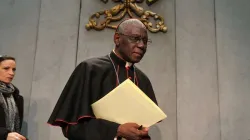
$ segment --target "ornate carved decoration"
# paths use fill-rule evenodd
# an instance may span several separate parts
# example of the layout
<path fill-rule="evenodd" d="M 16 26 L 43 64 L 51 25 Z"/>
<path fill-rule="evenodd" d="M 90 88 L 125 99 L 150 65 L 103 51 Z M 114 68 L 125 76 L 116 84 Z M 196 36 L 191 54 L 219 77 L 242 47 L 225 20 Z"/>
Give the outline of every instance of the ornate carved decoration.
<path fill-rule="evenodd" d="M 109 28 L 116 29 L 117 25 L 111 23 L 116 22 L 122 20 L 126 15 L 127 13 L 130 18 L 136 18 L 140 20 L 144 23 L 148 30 L 154 33 L 159 32 L 167 32 L 167 26 L 164 25 L 164 19 L 159 15 L 151 11 L 145 10 L 141 7 L 137 5 L 137 3 L 141 3 L 145 0 L 112 0 L 113 2 L 120 3 L 108 10 L 97 12 L 90 17 L 88 22 L 85 27 L 89 30 L 92 29 L 99 30 L 99 31 L 104 29 L 105 28 Z M 156 2 L 158 0 L 147 0 L 146 2 L 149 6 Z M 107 4 L 108 0 L 107 0 L 100 0 Z M 149 19 L 154 20 L 153 24 Z M 104 19 L 100 20 L 101 17 L 105 18 Z"/>

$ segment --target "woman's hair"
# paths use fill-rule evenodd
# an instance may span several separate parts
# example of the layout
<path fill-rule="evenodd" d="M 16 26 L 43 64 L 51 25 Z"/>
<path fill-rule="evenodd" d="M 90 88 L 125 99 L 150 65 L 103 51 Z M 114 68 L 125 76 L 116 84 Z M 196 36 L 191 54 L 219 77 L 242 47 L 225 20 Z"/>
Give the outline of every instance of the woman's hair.
<path fill-rule="evenodd" d="M 0 63 L 5 60 L 11 60 L 15 61 L 15 58 L 11 56 L 4 55 L 0 55 Z"/>

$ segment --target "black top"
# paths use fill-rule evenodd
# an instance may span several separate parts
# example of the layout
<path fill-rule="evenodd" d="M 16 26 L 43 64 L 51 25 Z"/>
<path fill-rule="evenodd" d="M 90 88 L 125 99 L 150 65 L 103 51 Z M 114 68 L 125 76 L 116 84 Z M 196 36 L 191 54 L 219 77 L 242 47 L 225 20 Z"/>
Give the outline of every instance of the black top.
<path fill-rule="evenodd" d="M 62 127 L 64 131 L 64 135 L 70 139 L 76 139 L 80 138 L 84 140 L 93 140 L 114 139 L 119 124 L 103 120 L 95 119 L 91 106 L 91 104 L 100 99 L 112 90 L 119 84 L 116 75 L 116 71 L 119 78 L 119 82 L 121 83 L 128 78 L 129 78 L 153 101 L 157 104 L 153 89 L 149 79 L 143 72 L 134 66 L 130 66 L 129 68 L 125 68 L 126 62 L 121 59 L 113 52 L 109 53 L 111 54 L 101 57 L 88 59 L 82 62 L 77 66 L 72 74 L 63 90 L 57 103 L 48 121 L 49 124 Z M 73 127 L 79 126 L 82 125 L 81 131 L 77 131 L 75 127 L 73 132 Z M 106 129 L 101 129 L 104 125 Z M 83 129 L 87 129 L 85 134 Z M 97 129 L 90 129 L 95 127 Z M 102 121 L 98 123 L 96 121 Z M 79 132 L 80 134 L 75 134 Z M 88 126 L 86 123 L 88 122 Z M 78 137 L 75 135 L 79 135 Z"/>
<path fill-rule="evenodd" d="M 6 129 L 6 127 L 5 114 L 4 109 L 2 105 L 0 105 L 0 140 L 6 140 L 6 138 L 8 134 L 10 131 Z M 19 114 L 20 119 L 19 123 L 20 121 L 20 127 L 21 129 L 23 118 L 23 104 L 24 106 L 23 100 L 23 98 L 20 94 L 19 96 L 19 91 L 15 86 L 15 92 L 14 90 L 13 96 L 17 106 Z"/>

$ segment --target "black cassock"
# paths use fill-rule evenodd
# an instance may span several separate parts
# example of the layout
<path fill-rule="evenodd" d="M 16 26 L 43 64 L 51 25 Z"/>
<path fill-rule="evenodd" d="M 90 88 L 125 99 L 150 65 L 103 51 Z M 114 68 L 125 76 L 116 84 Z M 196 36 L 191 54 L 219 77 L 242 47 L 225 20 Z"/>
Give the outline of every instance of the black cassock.
<path fill-rule="evenodd" d="M 48 121 L 48 123 L 55 126 L 59 126 L 62 128 L 64 136 L 71 140 L 112 140 L 116 137 L 117 131 L 119 124 L 105 120 L 100 119 L 96 119 L 91 108 L 91 104 L 100 99 L 112 90 L 118 85 L 128 78 L 129 78 L 153 101 L 157 104 L 153 89 L 150 81 L 146 75 L 135 66 L 125 67 L 127 63 L 121 59 L 112 51 L 109 55 L 97 58 L 92 58 L 82 62 L 77 66 L 72 74 L 63 90 L 59 99 Z"/>

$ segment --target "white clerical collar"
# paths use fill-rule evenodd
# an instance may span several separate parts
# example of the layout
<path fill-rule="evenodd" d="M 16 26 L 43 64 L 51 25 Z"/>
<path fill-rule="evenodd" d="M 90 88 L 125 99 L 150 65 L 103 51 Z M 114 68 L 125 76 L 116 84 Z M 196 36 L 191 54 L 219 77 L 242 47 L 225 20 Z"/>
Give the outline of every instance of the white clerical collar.
<path fill-rule="evenodd" d="M 125 67 L 130 67 L 132 64 L 133 63 L 127 62 L 126 61 Z"/>

